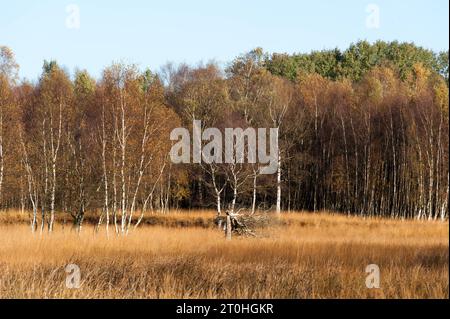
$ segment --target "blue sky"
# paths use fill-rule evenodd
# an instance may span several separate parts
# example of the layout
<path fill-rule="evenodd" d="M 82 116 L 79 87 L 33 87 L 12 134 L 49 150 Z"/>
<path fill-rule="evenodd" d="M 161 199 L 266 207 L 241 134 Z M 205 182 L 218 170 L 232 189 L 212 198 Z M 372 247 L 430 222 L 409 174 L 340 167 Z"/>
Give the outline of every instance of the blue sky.
<path fill-rule="evenodd" d="M 133 63 L 156 70 L 168 61 L 189 63 L 206 62 L 213 59 L 220 63 L 226 63 L 238 55 L 259 46 L 270 52 L 306 52 L 334 47 L 345 48 L 351 43 L 361 39 L 372 41 L 379 39 L 386 40 L 412 41 L 419 45 L 438 51 L 448 50 L 449 26 L 449 0 L 320 0 L 316 1 L 284 0 L 273 1 L 259 0 L 192 0 L 188 1 L 174 0 L 159 1 L 129 0 L 125 1 L 105 0 L 17 0 L 3 2 L 0 7 L 0 45 L 6 45 L 12 48 L 20 65 L 20 76 L 33 80 L 38 79 L 44 59 L 55 59 L 72 72 L 76 67 L 86 69 L 96 77 L 100 76 L 102 69 L 116 60 Z M 365 11 L 371 2 L 379 7 L 379 28 L 367 28 L 366 20 L 370 14 Z M 68 28 L 66 20 L 72 16 L 65 10 L 70 3 L 79 7 L 79 28 Z"/>

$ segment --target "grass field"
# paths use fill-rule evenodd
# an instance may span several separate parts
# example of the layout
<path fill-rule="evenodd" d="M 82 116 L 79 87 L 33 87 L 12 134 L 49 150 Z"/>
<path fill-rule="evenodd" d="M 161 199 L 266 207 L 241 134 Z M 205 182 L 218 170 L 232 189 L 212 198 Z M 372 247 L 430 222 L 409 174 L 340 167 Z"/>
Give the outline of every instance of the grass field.
<path fill-rule="evenodd" d="M 108 240 L 103 229 L 97 234 L 87 224 L 79 235 L 67 225 L 57 224 L 53 234 L 33 235 L 25 222 L 27 217 L 17 213 L 0 213 L 0 298 L 449 298 L 449 222 L 398 221 L 349 217 L 323 213 L 319 214 L 302 213 L 285 214 L 271 227 L 259 230 L 260 238 L 235 238 L 227 243 L 224 234 L 212 225 L 213 212 L 177 213 L 148 217 L 147 223 L 126 237 L 111 236 Z M 69 264 L 79 265 L 81 272 L 81 288 L 67 289 L 65 267 Z M 370 264 L 377 264 L 380 269 L 381 288 L 367 289 L 365 267 Z"/>

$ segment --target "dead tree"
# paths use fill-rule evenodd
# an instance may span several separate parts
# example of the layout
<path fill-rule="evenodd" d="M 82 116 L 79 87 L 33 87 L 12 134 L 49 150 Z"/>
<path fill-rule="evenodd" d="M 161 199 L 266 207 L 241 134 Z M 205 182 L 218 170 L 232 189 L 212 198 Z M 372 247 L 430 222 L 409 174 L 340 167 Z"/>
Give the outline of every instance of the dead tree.
<path fill-rule="evenodd" d="M 255 233 L 252 229 L 253 227 L 257 227 L 259 217 L 254 215 L 248 215 L 240 214 L 238 210 L 237 214 L 230 210 L 226 210 L 226 216 L 218 216 L 215 221 L 220 229 L 223 224 L 223 231 L 225 232 L 225 236 L 227 240 L 231 240 L 233 234 L 240 236 L 256 237 Z"/>

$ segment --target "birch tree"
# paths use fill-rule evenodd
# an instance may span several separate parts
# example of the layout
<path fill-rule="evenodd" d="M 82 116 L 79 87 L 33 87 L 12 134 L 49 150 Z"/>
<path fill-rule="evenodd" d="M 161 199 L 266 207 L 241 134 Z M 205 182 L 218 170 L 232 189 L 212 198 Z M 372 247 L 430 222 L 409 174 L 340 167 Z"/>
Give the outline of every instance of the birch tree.
<path fill-rule="evenodd" d="M 48 224 L 48 231 L 52 233 L 54 225 L 56 206 L 56 196 L 58 189 L 58 172 L 59 166 L 60 150 L 63 140 L 63 113 L 69 110 L 71 106 L 73 95 L 73 87 L 71 82 L 67 75 L 61 70 L 55 62 L 51 62 L 44 65 L 44 72 L 39 84 L 39 115 L 42 122 L 43 148 L 43 159 L 48 162 L 50 167 L 50 197 L 49 201 L 50 217 Z"/>

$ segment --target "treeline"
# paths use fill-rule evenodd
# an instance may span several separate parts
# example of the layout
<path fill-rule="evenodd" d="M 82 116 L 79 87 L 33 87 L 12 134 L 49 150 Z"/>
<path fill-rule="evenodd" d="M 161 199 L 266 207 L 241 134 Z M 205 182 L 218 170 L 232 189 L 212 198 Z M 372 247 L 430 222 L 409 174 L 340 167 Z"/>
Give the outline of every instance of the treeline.
<path fill-rule="evenodd" d="M 344 52 L 338 49 L 317 51 L 307 54 L 292 54 L 294 55 L 281 54 L 265 55 L 265 66 L 271 73 L 288 78 L 294 82 L 301 73 L 317 73 L 324 77 L 334 80 L 340 80 L 346 78 L 352 81 L 360 81 L 365 74 L 373 68 L 379 66 L 383 66 L 391 68 L 399 75 L 402 80 L 406 80 L 412 71 L 415 64 L 422 64 L 424 67 L 442 75 L 448 83 L 448 63 L 449 59 L 448 52 L 441 52 L 437 53 L 417 46 L 412 43 L 400 43 L 396 41 L 390 42 L 378 41 L 373 44 L 371 44 L 366 41 L 361 41 L 352 44 Z"/>
<path fill-rule="evenodd" d="M 3 209 L 13 208 L 31 211 L 31 227 L 52 230 L 55 214 L 63 212 L 72 215 L 75 225 L 81 227 L 86 210 L 99 212 L 99 223 L 124 234 L 140 223 L 143 211 L 176 208 L 214 208 L 218 210 L 245 208 L 252 210 L 330 210 L 366 216 L 389 216 L 395 218 L 448 219 L 449 174 L 448 169 L 449 142 L 448 93 L 448 54 L 436 54 L 410 44 L 376 42 L 373 46 L 361 41 L 342 53 L 337 50 L 312 53 L 308 55 L 266 55 L 260 48 L 238 57 L 223 70 L 213 63 L 193 67 L 186 65 L 166 65 L 159 72 L 141 71 L 132 65 L 114 64 L 105 69 L 100 79 L 95 80 L 85 71 L 77 71 L 72 77 L 54 61 L 44 63 L 43 71 L 37 83 L 17 82 L 17 65 L 10 49 L 0 48 L 0 198 Z M 168 153 L 174 142 L 168 137 L 174 127 L 191 128 L 193 120 L 201 120 L 204 127 L 279 128 L 280 168 L 275 175 L 259 175 L 257 164 L 172 164 Z"/>

